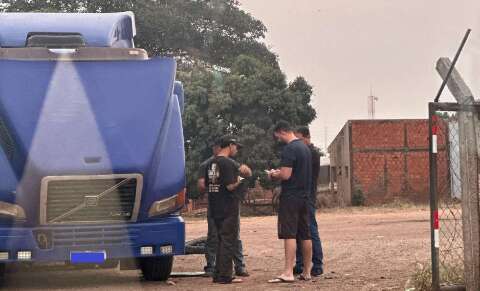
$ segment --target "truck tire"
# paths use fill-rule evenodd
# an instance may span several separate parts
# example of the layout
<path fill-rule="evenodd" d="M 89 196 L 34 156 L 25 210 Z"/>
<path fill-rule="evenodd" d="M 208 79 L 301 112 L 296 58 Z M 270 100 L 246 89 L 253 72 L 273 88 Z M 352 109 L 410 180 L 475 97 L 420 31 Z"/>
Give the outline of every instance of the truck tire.
<path fill-rule="evenodd" d="M 166 281 L 169 277 L 171 273 L 172 269 L 173 261 L 173 256 L 161 256 L 163 257 L 158 257 L 144 258 L 140 259 L 140 268 L 142 272 L 144 279 L 148 281 Z"/>
<path fill-rule="evenodd" d="M 205 254 L 206 252 L 206 246 L 207 238 L 208 237 L 204 236 L 199 238 L 188 241 L 185 244 L 185 253 L 186 255 L 195 254 Z"/>
<path fill-rule="evenodd" d="M 4 263 L 0 263 L 0 286 L 2 286 L 4 284 L 5 280 L 6 265 Z"/>

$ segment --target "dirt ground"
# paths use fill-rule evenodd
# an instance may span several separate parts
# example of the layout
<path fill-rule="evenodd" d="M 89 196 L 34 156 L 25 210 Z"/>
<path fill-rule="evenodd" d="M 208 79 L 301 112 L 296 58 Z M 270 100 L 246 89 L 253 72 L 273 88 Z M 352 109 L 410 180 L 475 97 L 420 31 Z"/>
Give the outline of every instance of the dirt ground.
<path fill-rule="evenodd" d="M 429 212 L 426 206 L 404 209 L 375 208 L 332 210 L 317 214 L 317 218 L 325 257 L 325 274 L 311 282 L 300 282 L 293 284 L 269 284 L 265 282 L 281 272 L 283 264 L 283 243 L 276 238 L 276 217 L 255 217 L 243 218 L 241 222 L 241 237 L 244 244 L 247 266 L 252 276 L 246 279 L 244 283 L 225 288 L 219 287 L 215 290 L 235 288 L 245 290 L 319 290 L 404 290 L 404 286 L 414 270 L 416 263 L 428 261 L 430 249 Z M 184 271 L 201 270 L 205 261 L 202 256 L 187 256 L 176 260 L 175 271 Z M 176 278 L 177 286 L 185 290 L 214 289 L 214 285 L 208 279 Z M 206 234 L 206 223 L 201 220 L 187 221 L 187 234 L 190 239 Z"/>
<path fill-rule="evenodd" d="M 6 289 L 13 290 L 114 290 L 156 290 L 160 289 L 181 290 L 347 290 L 402 290 L 415 268 L 415 263 L 429 261 L 429 212 L 427 207 L 411 207 L 406 209 L 394 208 L 372 208 L 329 210 L 318 214 L 317 218 L 325 256 L 325 274 L 309 282 L 298 282 L 291 284 L 267 284 L 267 280 L 280 273 L 283 265 L 283 246 L 276 236 L 276 216 L 241 218 L 241 235 L 244 245 L 247 267 L 251 275 L 244 283 L 232 285 L 214 285 L 209 278 L 173 278 L 170 283 L 155 283 L 142 281 L 137 271 L 97 270 L 69 271 L 45 271 L 30 273 L 21 273 L 10 274 Z M 174 272 L 190 271 L 201 271 L 205 262 L 204 257 L 199 255 L 175 257 Z M 196 218 L 186 218 L 187 238 L 194 238 L 205 235 L 207 227 L 205 220 Z"/>

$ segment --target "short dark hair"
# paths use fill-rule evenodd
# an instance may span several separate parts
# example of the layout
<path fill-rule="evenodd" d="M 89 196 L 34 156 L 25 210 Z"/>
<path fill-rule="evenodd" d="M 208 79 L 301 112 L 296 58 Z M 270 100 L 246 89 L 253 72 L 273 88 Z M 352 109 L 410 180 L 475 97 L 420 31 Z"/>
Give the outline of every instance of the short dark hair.
<path fill-rule="evenodd" d="M 292 127 L 291 127 L 290 123 L 284 120 L 280 120 L 275 124 L 274 129 L 273 131 L 276 132 L 284 131 L 287 132 L 292 131 Z"/>
<path fill-rule="evenodd" d="M 310 132 L 308 127 L 306 126 L 302 126 L 298 127 L 295 131 L 295 132 L 300 133 L 303 137 L 308 138 L 310 138 Z"/>

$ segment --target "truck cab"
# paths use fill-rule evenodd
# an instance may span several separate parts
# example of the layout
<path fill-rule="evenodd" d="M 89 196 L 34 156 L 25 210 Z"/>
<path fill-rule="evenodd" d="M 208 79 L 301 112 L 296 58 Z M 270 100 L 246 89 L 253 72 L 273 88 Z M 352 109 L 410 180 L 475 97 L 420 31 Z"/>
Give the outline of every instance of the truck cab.
<path fill-rule="evenodd" d="M 145 50 L 134 47 L 135 20 L 132 12 L 102 14 L 86 13 L 0 13 L 0 176 L 0 277 L 4 274 L 6 265 L 24 263 L 35 264 L 50 263 L 116 265 L 119 261 L 121 268 L 140 267 L 146 280 L 166 280 L 170 274 L 174 255 L 184 254 L 185 232 L 184 221 L 178 213 L 185 203 L 185 163 L 182 121 L 183 101 L 183 86 L 175 80 L 176 64 L 173 58 L 149 57 Z"/>

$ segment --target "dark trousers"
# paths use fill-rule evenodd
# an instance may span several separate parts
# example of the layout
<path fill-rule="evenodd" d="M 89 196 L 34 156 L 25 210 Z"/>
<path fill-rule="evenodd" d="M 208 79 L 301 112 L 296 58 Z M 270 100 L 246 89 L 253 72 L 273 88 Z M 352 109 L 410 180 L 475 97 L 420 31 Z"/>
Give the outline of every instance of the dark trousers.
<path fill-rule="evenodd" d="M 309 202 L 309 220 L 310 228 L 312 243 L 312 251 L 313 249 L 312 258 L 313 267 L 312 270 L 314 272 L 323 272 L 323 252 L 316 219 L 315 215 L 316 211 L 315 207 Z M 303 272 L 303 257 L 301 249 L 301 245 L 302 241 L 297 239 L 296 264 L 295 269 L 299 272 Z"/>
<path fill-rule="evenodd" d="M 233 260 L 237 247 L 239 227 L 239 217 L 238 206 L 236 211 L 232 211 L 222 218 L 214 218 L 217 231 L 218 245 L 216 255 L 216 262 L 214 275 L 214 279 L 221 280 L 229 280 L 232 278 L 233 264 Z"/>
<path fill-rule="evenodd" d="M 216 225 L 214 220 L 209 210 L 208 212 L 207 217 L 208 226 L 208 230 L 205 256 L 207 264 L 204 268 L 205 272 L 213 272 L 216 264 L 216 254 L 218 247 L 218 234 Z M 240 239 L 240 226 L 238 229 L 236 246 L 234 255 L 233 259 L 235 270 L 235 272 L 244 272 L 246 269 L 243 253 L 243 247 L 242 242 Z M 238 218 L 240 220 L 240 214 Z"/>

